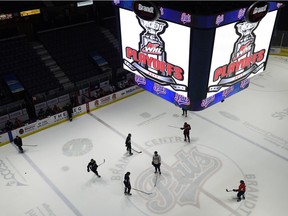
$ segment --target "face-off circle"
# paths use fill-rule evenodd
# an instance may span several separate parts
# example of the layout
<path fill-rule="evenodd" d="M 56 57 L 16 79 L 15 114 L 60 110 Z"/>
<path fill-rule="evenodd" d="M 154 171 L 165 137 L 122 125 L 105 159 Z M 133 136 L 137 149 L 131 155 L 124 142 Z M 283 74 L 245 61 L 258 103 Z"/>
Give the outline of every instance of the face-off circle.
<path fill-rule="evenodd" d="M 92 142 L 90 139 L 84 138 L 76 138 L 78 139 L 73 139 L 64 144 L 63 148 L 62 149 L 63 154 L 70 157 L 73 156 L 80 156 L 86 154 L 92 150 L 93 146 Z"/>

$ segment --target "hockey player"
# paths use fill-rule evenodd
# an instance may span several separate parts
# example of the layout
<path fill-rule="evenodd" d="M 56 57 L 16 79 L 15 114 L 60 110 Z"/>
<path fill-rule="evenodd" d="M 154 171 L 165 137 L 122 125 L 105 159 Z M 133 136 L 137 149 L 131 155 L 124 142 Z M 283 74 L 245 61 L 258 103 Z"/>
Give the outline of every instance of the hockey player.
<path fill-rule="evenodd" d="M 96 174 L 98 178 L 102 177 L 99 175 L 97 170 L 98 166 L 95 160 L 93 159 L 91 159 L 91 160 L 87 166 L 87 172 L 90 172 L 90 170 Z"/>
<path fill-rule="evenodd" d="M 129 192 L 131 191 L 130 176 L 130 172 L 127 172 L 124 176 L 124 180 L 123 182 L 125 187 L 124 194 L 127 195 L 125 194 L 129 195 L 133 195 Z"/>
<path fill-rule="evenodd" d="M 160 167 L 161 165 L 161 156 L 157 153 L 159 152 L 155 151 L 152 159 L 152 165 L 154 166 L 155 170 L 154 174 L 155 172 L 156 174 L 158 170 L 160 175 L 161 173 Z"/>
<path fill-rule="evenodd" d="M 22 146 L 23 144 L 22 145 L 22 141 L 21 137 L 17 136 L 16 136 L 14 140 L 14 144 L 18 147 L 20 153 L 24 153 Z"/>
<path fill-rule="evenodd" d="M 191 126 L 186 122 L 185 122 L 183 127 L 180 129 L 183 130 L 184 137 L 184 141 L 186 141 L 188 138 L 188 142 L 190 142 L 190 137 L 189 133 L 190 135 Z"/>
<path fill-rule="evenodd" d="M 245 180 L 240 180 L 240 184 L 238 188 L 239 189 L 233 189 L 234 192 L 238 192 L 237 194 L 238 200 L 237 198 L 237 202 L 240 202 L 241 200 L 241 196 L 244 200 L 245 199 L 246 185 L 244 181 Z"/>
<path fill-rule="evenodd" d="M 182 109 L 182 116 L 186 115 L 184 116 L 187 117 L 187 110 L 184 106 Z"/>
<path fill-rule="evenodd" d="M 134 154 L 130 151 L 132 150 L 131 145 L 131 134 L 129 133 L 126 139 L 125 143 L 127 150 L 131 156 L 132 155 Z"/>

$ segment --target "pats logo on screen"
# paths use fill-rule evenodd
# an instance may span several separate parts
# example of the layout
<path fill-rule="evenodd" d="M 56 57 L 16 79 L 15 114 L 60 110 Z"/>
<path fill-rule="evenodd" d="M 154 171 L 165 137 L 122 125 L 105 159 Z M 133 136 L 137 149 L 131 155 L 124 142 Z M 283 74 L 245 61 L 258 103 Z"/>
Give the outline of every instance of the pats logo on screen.
<path fill-rule="evenodd" d="M 138 16 L 137 17 L 139 25 L 144 29 L 140 34 L 140 39 L 138 48 L 136 49 L 127 46 L 125 50 L 125 55 L 124 64 L 132 71 L 137 71 L 141 75 L 146 78 L 162 86 L 170 86 L 173 90 L 187 92 L 187 86 L 179 83 L 179 81 L 184 81 L 184 71 L 181 67 L 171 63 L 167 61 L 166 57 L 167 55 L 165 49 L 165 43 L 161 36 L 165 31 L 168 27 L 168 23 L 164 21 L 160 20 L 149 21 L 142 19 Z"/>
<path fill-rule="evenodd" d="M 188 106 L 190 105 L 190 101 L 189 98 L 188 98 L 176 93 L 174 97 L 174 98 L 176 105 L 181 107 Z"/>
<path fill-rule="evenodd" d="M 156 83 L 154 83 L 153 88 L 153 89 L 157 94 L 161 94 L 165 95 L 166 93 L 166 89 L 162 86 Z"/>
<path fill-rule="evenodd" d="M 208 87 L 208 92 L 217 92 L 223 87 L 228 87 L 233 85 L 247 78 L 252 74 L 256 74 L 259 70 L 263 68 L 265 63 L 263 60 L 264 59 L 266 50 L 262 49 L 255 52 L 255 44 L 256 36 L 253 31 L 258 27 L 259 22 L 250 23 L 245 21 L 236 23 L 234 27 L 237 35 L 239 36 L 237 40 L 234 44 L 234 48 L 231 54 L 229 63 L 221 66 L 217 68 L 214 72 L 213 78 L 213 82 L 218 82 L 217 85 L 212 85 Z"/>

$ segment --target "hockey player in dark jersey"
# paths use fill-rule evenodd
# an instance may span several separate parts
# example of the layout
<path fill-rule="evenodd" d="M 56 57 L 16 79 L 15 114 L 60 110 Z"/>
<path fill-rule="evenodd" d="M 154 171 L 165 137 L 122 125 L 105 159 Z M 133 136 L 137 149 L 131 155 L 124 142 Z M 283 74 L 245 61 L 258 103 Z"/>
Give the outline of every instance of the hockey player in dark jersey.
<path fill-rule="evenodd" d="M 127 172 L 124 176 L 124 180 L 123 182 L 125 187 L 124 194 L 127 195 L 125 194 L 129 195 L 133 195 L 129 192 L 131 191 L 130 176 L 130 172 Z"/>
<path fill-rule="evenodd" d="M 188 142 L 190 142 L 190 137 L 189 133 L 190 135 L 191 126 L 186 122 L 185 122 L 183 127 L 180 129 L 183 130 L 184 137 L 184 141 L 186 141 L 188 138 Z"/>
<path fill-rule="evenodd" d="M 182 109 L 182 116 L 186 115 L 184 116 L 187 117 L 187 110 L 184 106 Z"/>
<path fill-rule="evenodd" d="M 131 134 L 129 133 L 127 137 L 125 142 L 126 148 L 130 155 L 134 155 L 133 154 L 131 151 L 132 150 L 131 145 Z"/>
<path fill-rule="evenodd" d="M 99 176 L 99 178 L 102 176 L 99 175 L 97 170 L 98 166 L 95 160 L 93 159 L 91 159 L 91 160 L 87 166 L 87 172 L 90 172 L 90 170 L 96 174 L 98 178 Z"/>
<path fill-rule="evenodd" d="M 23 145 L 21 137 L 17 136 L 16 137 L 14 140 L 14 144 L 19 148 L 19 152 L 22 153 L 24 152 L 22 146 Z"/>

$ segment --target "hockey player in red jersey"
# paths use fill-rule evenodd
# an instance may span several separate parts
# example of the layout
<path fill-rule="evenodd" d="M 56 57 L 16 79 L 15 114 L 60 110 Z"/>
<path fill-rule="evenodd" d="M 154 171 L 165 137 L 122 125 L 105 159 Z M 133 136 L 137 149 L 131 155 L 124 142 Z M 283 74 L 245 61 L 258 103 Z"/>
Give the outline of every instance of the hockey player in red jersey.
<path fill-rule="evenodd" d="M 238 192 L 237 194 L 238 200 L 237 198 L 237 202 L 241 201 L 241 196 L 244 200 L 245 199 L 246 185 L 244 181 L 245 180 L 240 180 L 240 184 L 238 188 L 239 189 L 233 189 L 234 192 Z"/>

